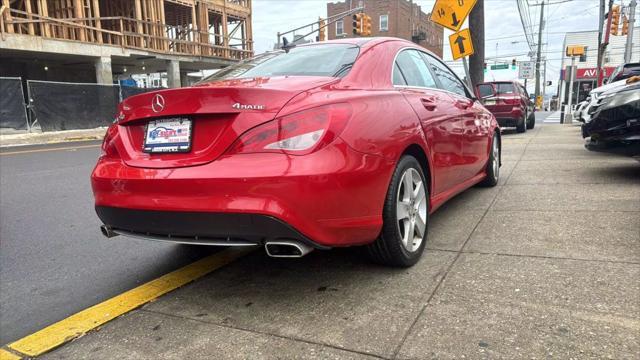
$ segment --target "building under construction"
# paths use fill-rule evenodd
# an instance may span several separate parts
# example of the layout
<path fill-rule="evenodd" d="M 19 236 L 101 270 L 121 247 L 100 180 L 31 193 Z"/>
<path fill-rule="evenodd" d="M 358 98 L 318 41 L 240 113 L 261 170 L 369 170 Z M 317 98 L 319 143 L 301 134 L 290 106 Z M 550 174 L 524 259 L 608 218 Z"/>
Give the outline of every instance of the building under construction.
<path fill-rule="evenodd" d="M 167 72 L 169 86 L 176 87 L 185 82 L 187 73 L 207 69 L 216 69 L 251 56 L 253 52 L 251 20 L 251 0 L 2 0 L 0 11 L 0 76 L 20 77 L 24 79 L 72 82 L 94 82 L 111 85 L 115 80 L 134 74 Z"/>

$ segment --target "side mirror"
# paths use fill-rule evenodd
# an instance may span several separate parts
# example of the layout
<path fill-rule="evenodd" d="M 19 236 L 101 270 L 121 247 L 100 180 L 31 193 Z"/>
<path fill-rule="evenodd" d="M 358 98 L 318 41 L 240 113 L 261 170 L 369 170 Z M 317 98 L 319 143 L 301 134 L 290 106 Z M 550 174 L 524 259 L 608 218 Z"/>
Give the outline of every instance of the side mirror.
<path fill-rule="evenodd" d="M 484 99 L 496 96 L 496 94 L 494 88 L 490 85 L 479 85 L 476 89 L 476 94 L 479 99 Z M 479 91 L 482 87 L 483 91 Z M 481 95 L 482 93 L 486 93 L 484 94 L 486 95 Z M 486 94 L 488 91 L 490 93 Z"/>
<path fill-rule="evenodd" d="M 609 81 L 610 80 L 606 78 L 603 80 L 603 84 L 607 84 Z"/>

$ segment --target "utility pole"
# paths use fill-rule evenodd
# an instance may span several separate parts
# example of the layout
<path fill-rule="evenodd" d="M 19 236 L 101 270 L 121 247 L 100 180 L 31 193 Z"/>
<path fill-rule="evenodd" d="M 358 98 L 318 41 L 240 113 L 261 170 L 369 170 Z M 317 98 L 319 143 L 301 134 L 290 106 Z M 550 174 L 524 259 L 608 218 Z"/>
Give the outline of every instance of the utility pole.
<path fill-rule="evenodd" d="M 469 64 L 470 80 L 474 85 L 484 82 L 485 41 L 484 27 L 484 0 L 478 0 L 471 12 L 469 16 L 469 27 L 471 34 L 471 39 L 474 49 L 474 54 L 469 57 Z"/>
<path fill-rule="evenodd" d="M 597 74 L 596 80 L 597 78 L 597 87 L 601 86 L 603 58 L 604 56 L 604 46 L 602 42 L 604 24 L 605 4 L 605 0 L 600 0 L 599 11 L 599 20 L 598 41 Z"/>
<path fill-rule="evenodd" d="M 544 0 L 543 0 L 541 4 L 540 18 L 539 23 L 539 31 L 538 35 L 537 52 L 535 68 L 536 83 L 535 88 L 535 101 L 537 105 L 540 94 L 540 72 L 542 44 L 542 33 L 544 26 Z"/>
<path fill-rule="evenodd" d="M 628 32 L 626 42 L 624 59 L 625 63 L 631 62 L 632 53 L 633 37 L 634 29 L 635 15 L 635 11 L 637 3 L 636 0 L 632 0 L 629 5 L 630 6 L 628 22 Z"/>
<path fill-rule="evenodd" d="M 612 16 L 612 11 L 614 3 L 614 0 L 609 0 L 608 8 L 609 8 L 604 35 L 604 40 L 602 44 L 601 43 L 602 49 L 602 55 L 603 59 L 606 51 L 606 47 L 608 46 L 611 28 Z M 600 71 L 600 75 L 597 80 L 598 86 L 603 86 L 603 73 L 604 72 Z M 602 59 L 602 63 L 605 61 Z"/>

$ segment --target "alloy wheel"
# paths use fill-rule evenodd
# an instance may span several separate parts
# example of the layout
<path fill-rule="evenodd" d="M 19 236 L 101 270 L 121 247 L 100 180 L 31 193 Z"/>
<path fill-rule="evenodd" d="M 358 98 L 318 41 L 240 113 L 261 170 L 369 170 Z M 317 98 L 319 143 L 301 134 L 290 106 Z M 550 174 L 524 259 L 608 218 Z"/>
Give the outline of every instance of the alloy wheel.
<path fill-rule="evenodd" d="M 493 174 L 495 179 L 498 180 L 499 176 L 499 151 L 498 142 L 496 138 L 494 138 L 492 142 L 492 162 Z"/>
<path fill-rule="evenodd" d="M 418 171 L 413 168 L 408 168 L 403 174 L 398 187 L 397 200 L 396 215 L 398 231 L 402 239 L 403 247 L 409 252 L 413 252 L 419 249 L 425 235 L 427 214 L 427 202 L 424 182 Z"/>

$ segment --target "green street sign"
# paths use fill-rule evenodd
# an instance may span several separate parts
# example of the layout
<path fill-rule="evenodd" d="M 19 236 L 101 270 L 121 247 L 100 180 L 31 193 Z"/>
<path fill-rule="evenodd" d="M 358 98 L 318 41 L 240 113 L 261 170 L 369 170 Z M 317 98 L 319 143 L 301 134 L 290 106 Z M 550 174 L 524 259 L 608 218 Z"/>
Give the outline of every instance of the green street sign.
<path fill-rule="evenodd" d="M 491 70 L 501 70 L 508 69 L 509 67 L 509 65 L 507 64 L 499 64 L 495 65 L 491 65 Z"/>

